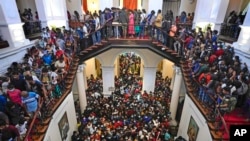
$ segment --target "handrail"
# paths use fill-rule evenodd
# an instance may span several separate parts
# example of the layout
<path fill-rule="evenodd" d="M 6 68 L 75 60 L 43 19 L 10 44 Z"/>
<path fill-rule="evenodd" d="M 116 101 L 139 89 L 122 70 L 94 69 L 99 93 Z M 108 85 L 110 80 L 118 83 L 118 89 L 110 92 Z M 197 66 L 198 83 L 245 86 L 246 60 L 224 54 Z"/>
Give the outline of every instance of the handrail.
<path fill-rule="evenodd" d="M 225 130 L 228 136 L 230 133 L 229 132 L 229 128 L 228 130 L 227 125 L 223 116 L 222 116 L 220 111 L 218 107 L 215 106 L 215 110 L 217 113 L 217 114 L 221 120 L 223 124 Z M 197 80 L 193 78 L 194 81 L 196 85 L 198 85 L 200 87 L 205 87 L 201 85 Z M 206 92 L 205 90 L 205 94 L 209 96 L 213 101 L 215 104 L 216 102 L 216 101 L 211 95 L 206 93 Z"/>
<path fill-rule="evenodd" d="M 28 141 L 29 136 L 32 130 L 33 126 L 35 123 L 35 121 L 40 111 L 40 110 L 44 103 L 44 99 L 42 97 L 41 100 L 40 99 L 38 106 L 39 104 L 38 108 L 35 113 L 29 126 L 25 136 L 24 141 Z"/>
<path fill-rule="evenodd" d="M 36 123 L 35 122 L 37 117 L 40 113 L 41 108 L 45 105 L 45 100 L 43 97 L 39 103 L 39 106 L 32 119 L 30 125 L 29 123 L 29 127 L 26 133 L 26 135 L 24 139 L 24 141 L 27 141 L 30 136 L 31 132 L 33 128 Z M 73 58 L 76 54 L 75 53 L 77 52 L 76 47 L 77 49 L 77 44 L 75 41 L 74 48 L 74 52 L 72 56 Z M 67 76 L 66 74 L 61 81 L 60 80 L 59 84 L 62 83 L 63 83 L 64 78 L 68 77 Z M 53 87 L 47 92 L 50 93 L 54 90 L 54 87 Z M 93 34 L 99 30 L 102 30 L 100 29 L 104 27 L 103 25 L 101 28 L 91 33 L 92 34 Z M 108 19 L 110 20 L 107 20 L 105 24 L 110 21 L 113 19 Z M 72 61 L 70 65 L 72 65 L 73 61 Z M 50 108 L 53 109 L 53 107 Z"/>
<path fill-rule="evenodd" d="M 40 100 L 38 108 L 36 112 L 35 113 L 35 114 L 32 119 L 31 123 L 29 125 L 28 132 L 27 130 L 26 135 L 24 141 L 28 140 L 29 137 L 33 127 L 35 123 L 36 117 L 37 119 L 38 114 L 43 114 L 41 113 L 40 112 L 41 108 L 45 105 L 46 99 L 45 98 L 41 98 L 41 100 Z M 54 89 L 54 87 L 53 87 L 48 91 L 47 92 L 47 93 L 51 93 Z M 63 81 L 58 82 L 60 83 Z M 66 77 L 65 75 L 64 78 Z"/>

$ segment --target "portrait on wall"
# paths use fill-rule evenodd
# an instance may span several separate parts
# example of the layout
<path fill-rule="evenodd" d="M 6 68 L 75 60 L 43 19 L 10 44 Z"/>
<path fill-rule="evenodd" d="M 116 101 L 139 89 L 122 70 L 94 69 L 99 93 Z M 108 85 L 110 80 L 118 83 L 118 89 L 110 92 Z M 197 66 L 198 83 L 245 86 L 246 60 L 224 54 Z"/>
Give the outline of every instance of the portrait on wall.
<path fill-rule="evenodd" d="M 58 124 L 60 133 L 61 135 L 62 141 L 65 141 L 67 138 L 69 130 L 69 124 L 68 120 L 67 113 L 65 112 L 60 120 Z"/>
<path fill-rule="evenodd" d="M 197 136 L 198 134 L 199 128 L 196 122 L 192 116 L 191 115 L 190 119 L 187 132 L 189 139 L 189 141 L 196 141 Z"/>

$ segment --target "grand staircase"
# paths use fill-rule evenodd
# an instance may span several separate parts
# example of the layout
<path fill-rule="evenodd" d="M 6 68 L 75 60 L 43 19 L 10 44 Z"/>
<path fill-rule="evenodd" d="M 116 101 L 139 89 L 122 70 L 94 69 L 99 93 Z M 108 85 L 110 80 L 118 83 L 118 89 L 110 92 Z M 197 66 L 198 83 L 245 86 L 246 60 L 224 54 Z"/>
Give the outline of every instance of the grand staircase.
<path fill-rule="evenodd" d="M 40 110 L 43 116 L 38 117 L 39 114 L 37 114 L 37 117 L 32 120 L 26 139 L 32 141 L 42 141 L 45 135 L 49 125 L 51 118 L 53 114 L 57 109 L 68 94 L 72 91 L 72 87 L 78 65 L 83 62 L 97 55 L 109 50 L 113 48 L 135 48 L 146 49 L 150 50 L 163 57 L 175 63 L 176 65 L 181 67 L 182 72 L 187 92 L 189 96 L 193 101 L 206 119 L 213 141 L 229 141 L 229 125 L 236 124 L 250 124 L 250 122 L 245 120 L 239 121 L 234 121 L 225 118 L 219 115 L 217 120 L 212 120 L 207 116 L 211 114 L 211 109 L 198 100 L 196 96 L 198 89 L 194 82 L 190 76 L 191 71 L 189 65 L 191 63 L 189 60 L 185 60 L 180 54 L 166 46 L 165 46 L 160 43 L 156 42 L 150 37 L 146 39 L 125 39 L 109 38 L 102 40 L 101 44 L 97 45 L 91 45 L 88 47 L 77 51 L 73 57 L 73 61 L 70 68 L 69 73 L 66 75 L 64 80 L 65 86 L 62 97 L 58 99 L 54 99 L 41 105 L 42 108 Z M 218 127 L 219 122 L 222 122 L 222 126 Z M 74 25 L 78 25 L 76 22 Z"/>

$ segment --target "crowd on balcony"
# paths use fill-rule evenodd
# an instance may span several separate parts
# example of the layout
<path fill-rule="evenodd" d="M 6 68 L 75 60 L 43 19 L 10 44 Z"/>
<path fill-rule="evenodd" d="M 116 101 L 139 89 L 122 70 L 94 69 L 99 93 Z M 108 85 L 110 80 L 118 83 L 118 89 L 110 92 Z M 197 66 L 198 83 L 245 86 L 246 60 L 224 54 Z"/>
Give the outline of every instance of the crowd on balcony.
<path fill-rule="evenodd" d="M 200 28 L 197 33 L 195 30 L 182 30 L 181 37 L 184 43 L 184 51 L 185 59 L 190 61 L 189 67 L 192 71 L 190 76 L 194 81 L 193 85 L 196 90 L 196 95 L 201 102 L 206 106 L 213 107 L 212 110 L 219 109 L 221 114 L 229 113 L 236 109 L 245 110 L 244 112 L 248 114 L 247 117 L 250 118 L 249 112 L 249 105 L 247 105 L 247 101 L 249 101 L 249 84 L 250 80 L 249 78 L 250 74 L 246 63 L 241 61 L 239 56 L 235 55 L 233 47 L 225 44 L 217 39 L 217 32 L 215 29 L 213 32 L 209 26 L 207 30 L 204 34 Z M 198 83 L 200 85 L 194 85 Z M 212 118 L 211 116 L 208 117 Z"/>
<path fill-rule="evenodd" d="M 39 20 L 38 12 L 36 11 L 34 14 L 30 8 L 28 9 L 27 10 L 26 7 L 22 13 L 19 9 L 19 13 L 21 21 L 24 22 L 23 28 L 24 30 L 25 35 L 28 35 L 36 33 L 40 33 L 41 31 L 41 24 Z"/>
<path fill-rule="evenodd" d="M 42 98 L 47 104 L 52 101 L 61 97 L 64 86 L 63 79 L 66 74 L 70 66 L 72 55 L 74 51 L 74 39 L 71 31 L 59 28 L 51 29 L 47 27 L 43 29 L 43 31 L 37 45 L 27 50 L 27 52 L 24 57 L 20 62 L 13 62 L 11 66 L 7 70 L 6 74 L 1 74 L 0 81 L 0 123 L 1 133 L 0 140 L 7 140 L 22 139 L 25 135 L 30 122 L 39 106 Z M 41 112 L 38 117 L 38 119 L 42 119 L 44 113 Z"/>
<path fill-rule="evenodd" d="M 93 13 L 87 11 L 84 16 L 83 21 L 80 20 L 79 14 L 76 10 L 74 13 L 75 21 L 83 23 L 80 25 L 76 25 L 70 24 L 70 28 L 76 29 L 77 34 L 82 41 L 81 45 L 88 46 L 94 44 L 100 44 L 100 40 L 106 38 L 136 38 L 138 39 L 153 38 L 157 41 L 167 45 L 167 38 L 171 28 L 172 24 L 176 23 L 177 24 L 181 23 L 184 24 L 188 23 L 192 23 L 193 19 L 194 13 L 190 13 L 186 14 L 186 12 L 182 12 L 181 15 L 174 19 L 173 12 L 168 10 L 164 15 L 161 10 L 156 11 L 154 10 L 150 11 L 148 15 L 145 9 L 139 10 L 141 9 L 136 9 L 132 10 L 124 8 L 121 9 L 113 7 L 111 9 L 107 8 L 102 11 L 100 10 Z M 105 23 L 106 23 L 106 27 L 102 28 Z M 71 15 L 67 17 L 71 19 Z M 70 15 L 69 11 L 67 15 Z M 74 23 L 74 20 L 71 22 Z"/>
<path fill-rule="evenodd" d="M 229 37 L 237 39 L 239 35 L 240 31 L 241 30 L 240 25 L 242 25 L 244 21 L 246 13 L 244 15 L 243 12 L 240 12 L 238 15 L 235 11 L 231 11 L 233 12 L 230 12 L 228 17 L 225 18 L 225 22 L 222 24 L 220 34 L 224 36 L 229 36 Z"/>

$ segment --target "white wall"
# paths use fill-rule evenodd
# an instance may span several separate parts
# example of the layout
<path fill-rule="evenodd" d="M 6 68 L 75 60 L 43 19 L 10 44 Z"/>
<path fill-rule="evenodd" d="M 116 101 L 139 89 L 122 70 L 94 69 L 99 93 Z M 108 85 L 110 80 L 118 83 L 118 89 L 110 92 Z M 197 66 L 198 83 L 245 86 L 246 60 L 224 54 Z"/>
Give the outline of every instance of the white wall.
<path fill-rule="evenodd" d="M 188 130 L 189 121 L 191 117 L 192 116 L 196 122 L 199 128 L 199 129 L 196 141 L 212 141 L 212 138 L 207 124 L 205 119 L 202 114 L 201 114 L 199 110 L 193 102 L 188 95 L 186 95 L 184 104 L 183 109 L 181 120 L 180 125 L 179 123 L 179 128 L 177 136 L 181 136 L 187 140 L 188 140 L 187 130 Z"/>
<path fill-rule="evenodd" d="M 90 78 L 91 74 L 95 77 L 97 76 L 96 69 L 96 65 L 95 58 L 91 58 L 84 62 L 86 65 L 86 77 Z"/>
<path fill-rule="evenodd" d="M 35 13 L 37 10 L 35 2 L 35 0 L 16 0 L 18 9 L 22 12 L 20 13 L 23 13 L 25 8 L 28 9 L 30 8 L 32 11 L 33 17 L 35 20 Z"/>
<path fill-rule="evenodd" d="M 71 19 L 73 19 L 74 11 L 77 11 L 80 15 L 80 19 L 84 18 L 83 17 L 82 14 L 83 16 L 83 10 L 81 2 L 81 0 L 69 0 L 71 1 L 67 0 L 66 1 L 67 10 L 70 12 L 71 15 Z"/>
<path fill-rule="evenodd" d="M 73 131 L 77 129 L 77 124 L 75 108 L 74 103 L 73 96 L 72 91 L 65 99 L 61 104 L 60 106 L 56 111 L 53 116 L 47 131 L 45 137 L 44 136 L 44 141 L 62 141 L 59 129 L 58 124 L 64 113 L 66 112 L 67 114 L 69 125 L 69 130 L 67 136 L 68 134 L 66 141 L 71 141 L 71 137 L 73 133 Z"/>
<path fill-rule="evenodd" d="M 187 14 L 190 13 L 194 12 L 196 7 L 197 0 L 193 0 L 195 1 L 191 3 L 189 0 L 181 0 L 181 2 L 179 10 L 179 14 L 181 14 L 182 11 L 185 11 Z"/>
<path fill-rule="evenodd" d="M 109 8 L 113 7 L 113 0 L 99 0 L 99 9 L 103 11 L 105 8 Z"/>
<path fill-rule="evenodd" d="M 230 0 L 229 3 L 226 14 L 226 17 L 224 18 L 228 17 L 230 12 L 233 11 L 239 12 L 241 4 L 241 1 L 243 0 Z"/>
<path fill-rule="evenodd" d="M 153 10 L 156 12 L 157 15 L 157 12 L 159 9 L 162 10 L 163 4 L 163 0 L 160 0 L 156 2 L 155 0 L 148 0 L 148 8 L 147 12 L 150 13 L 152 9 Z"/>

